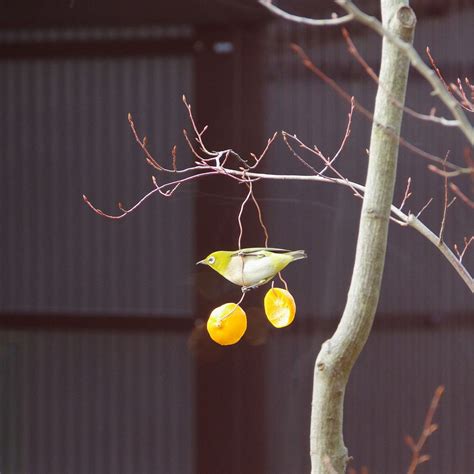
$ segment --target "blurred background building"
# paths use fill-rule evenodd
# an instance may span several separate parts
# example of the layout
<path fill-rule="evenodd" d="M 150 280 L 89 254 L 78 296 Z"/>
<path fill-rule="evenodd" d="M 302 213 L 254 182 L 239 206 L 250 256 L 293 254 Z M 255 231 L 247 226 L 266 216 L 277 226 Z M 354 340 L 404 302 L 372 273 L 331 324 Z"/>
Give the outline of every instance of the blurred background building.
<path fill-rule="evenodd" d="M 221 349 L 208 339 L 203 324 L 212 308 L 239 297 L 240 291 L 209 270 L 193 264 L 214 249 L 237 247 L 237 213 L 245 190 L 235 182 L 209 178 L 182 188 L 172 199 L 152 198 L 122 221 L 112 221 L 97 216 L 81 201 L 84 193 L 101 209 L 113 213 L 119 201 L 129 207 L 150 189 L 153 170 L 147 166 L 128 126 L 129 111 L 155 158 L 171 164 L 171 148 L 177 144 L 178 165 L 192 163 L 181 129 L 190 127 L 181 98 L 185 93 L 200 125 L 209 124 L 208 145 L 214 149 L 231 147 L 243 156 L 260 152 L 274 131 L 285 130 L 331 154 L 336 150 L 345 131 L 348 104 L 305 68 L 288 45 L 300 44 L 316 64 L 370 110 L 376 86 L 348 53 L 339 28 L 306 28 L 274 18 L 253 0 L 177 0 L 173 2 L 64 0 L 44 1 L 18 0 L 4 2 L 0 22 L 1 184 L 0 389 L 0 471 L 5 474 L 236 474 L 309 472 L 309 420 L 313 364 L 321 343 L 333 332 L 345 303 L 354 254 L 360 203 L 346 189 L 325 185 L 257 183 L 256 194 L 262 204 L 272 246 L 306 249 L 310 258 L 285 271 L 299 309 L 295 324 L 281 331 L 269 327 L 262 312 L 263 290 L 253 292 L 246 305 L 250 327 L 241 344 Z M 411 456 L 403 440 L 405 434 L 418 435 L 435 386 L 443 383 L 447 389 L 436 417 L 441 427 L 426 447 L 432 458 L 419 472 L 459 474 L 474 471 L 474 306 L 471 293 L 433 246 L 413 231 L 392 225 L 382 295 L 373 333 L 353 373 L 346 395 L 345 440 L 357 468 L 366 464 L 371 472 L 394 474 L 404 472 Z M 420 52 L 429 45 L 447 79 L 474 75 L 473 41 L 474 7 L 470 1 L 413 1 L 418 18 L 416 44 Z M 431 196 L 435 199 L 423 216 L 434 231 L 440 228 L 443 200 L 443 180 L 427 171 L 427 160 L 401 147 L 396 201 L 401 202 L 408 176 L 413 178 L 412 210 L 420 209 Z M 465 144 L 462 134 L 405 117 L 403 137 L 429 152 L 443 157 L 449 148 L 453 160 L 461 163 Z M 339 162 L 341 172 L 355 181 L 364 181 L 370 122 L 355 113 L 352 136 Z M 472 232 L 472 210 L 458 202 L 449 210 L 445 238 L 451 245 Z M 306 174 L 279 139 L 265 160 L 264 171 Z M 357 25 L 350 25 L 351 37 L 367 61 L 378 70 L 380 39 Z M 407 104 L 427 113 L 434 102 L 424 81 L 412 70 Z M 328 18 L 334 8 L 331 2 L 287 1 L 278 4 L 297 14 Z M 246 212 L 244 246 L 262 245 L 263 238 L 253 209 Z M 360 1 L 360 6 L 375 14 L 374 2 Z M 464 260 L 473 269 L 473 250 Z"/>

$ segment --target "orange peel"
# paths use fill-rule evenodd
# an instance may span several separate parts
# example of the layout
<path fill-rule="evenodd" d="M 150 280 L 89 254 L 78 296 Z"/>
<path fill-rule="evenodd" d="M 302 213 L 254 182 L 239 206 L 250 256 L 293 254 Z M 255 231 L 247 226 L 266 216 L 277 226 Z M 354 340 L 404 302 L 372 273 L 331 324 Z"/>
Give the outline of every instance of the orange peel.
<path fill-rule="evenodd" d="M 212 340 L 218 344 L 225 346 L 237 343 L 243 336 L 247 328 L 247 317 L 245 311 L 238 305 L 234 303 L 225 303 L 212 311 L 207 322 L 207 330 Z"/>

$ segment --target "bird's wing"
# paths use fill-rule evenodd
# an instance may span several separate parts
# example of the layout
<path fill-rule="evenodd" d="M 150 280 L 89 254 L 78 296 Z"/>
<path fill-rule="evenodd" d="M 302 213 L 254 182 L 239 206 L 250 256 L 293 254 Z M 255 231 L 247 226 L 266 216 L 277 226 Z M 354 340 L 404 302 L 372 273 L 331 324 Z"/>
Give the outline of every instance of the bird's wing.
<path fill-rule="evenodd" d="M 239 250 L 236 251 L 231 254 L 232 258 L 234 256 L 249 256 L 264 257 L 265 253 L 264 252 L 268 251 L 278 253 L 283 253 L 290 252 L 289 250 L 277 248 L 257 247 L 253 248 L 247 248 Z"/>

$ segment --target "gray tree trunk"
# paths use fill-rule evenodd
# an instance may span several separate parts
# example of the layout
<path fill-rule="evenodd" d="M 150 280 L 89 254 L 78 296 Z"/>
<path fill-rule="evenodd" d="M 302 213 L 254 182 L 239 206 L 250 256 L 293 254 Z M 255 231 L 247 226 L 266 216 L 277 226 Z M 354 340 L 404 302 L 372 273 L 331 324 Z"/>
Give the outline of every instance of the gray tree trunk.
<path fill-rule="evenodd" d="M 310 447 L 312 474 L 344 473 L 349 459 L 343 439 L 343 406 L 345 389 L 351 370 L 369 335 L 378 303 L 385 258 L 390 210 L 394 189 L 399 144 L 395 137 L 399 136 L 403 112 L 394 102 L 404 104 L 409 67 L 409 59 L 399 49 L 384 38 L 382 48 L 381 67 L 379 77 L 381 85 L 377 92 L 371 136 L 366 188 L 361 214 L 355 260 L 346 306 L 339 324 L 333 336 L 323 344 L 315 363 L 310 438 Z M 383 26 L 405 41 L 412 42 L 417 18 L 405 0 L 380 0 Z"/>

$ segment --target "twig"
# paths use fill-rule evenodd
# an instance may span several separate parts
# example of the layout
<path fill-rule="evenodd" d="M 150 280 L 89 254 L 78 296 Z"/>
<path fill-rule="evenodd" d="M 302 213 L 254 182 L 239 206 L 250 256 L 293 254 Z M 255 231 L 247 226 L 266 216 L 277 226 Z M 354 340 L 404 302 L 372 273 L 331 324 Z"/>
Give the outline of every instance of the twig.
<path fill-rule="evenodd" d="M 312 148 L 308 146 L 295 136 L 282 132 L 285 142 L 296 158 L 300 160 L 312 171 L 312 175 L 285 175 L 262 173 L 251 171 L 267 153 L 269 148 L 276 138 L 276 133 L 268 140 L 265 149 L 258 158 L 254 155 L 255 164 L 250 167 L 241 167 L 237 169 L 224 166 L 231 155 L 243 161 L 234 150 L 209 151 L 201 138 L 207 127 L 199 131 L 192 115 L 191 106 L 183 99 L 189 113 L 191 121 L 202 156 L 195 150 L 197 160 L 192 168 L 177 169 L 176 162 L 176 149 L 172 149 L 173 167 L 170 171 L 162 167 L 162 171 L 166 173 L 189 173 L 185 177 L 159 185 L 157 179 L 153 177 L 153 189 L 146 194 L 135 204 L 127 210 L 120 202 L 118 206 L 120 213 L 116 215 L 109 214 L 94 206 L 84 194 L 83 201 L 98 215 L 115 220 L 120 219 L 137 209 L 143 202 L 156 193 L 169 197 L 184 183 L 210 176 L 221 175 L 226 176 L 250 188 L 241 208 L 239 220 L 246 205 L 251 196 L 259 215 L 259 221 L 265 235 L 265 245 L 268 245 L 268 232 L 264 224 L 261 210 L 253 194 L 252 183 L 262 179 L 271 180 L 315 182 L 338 184 L 349 188 L 356 196 L 363 198 L 365 191 L 365 187 L 346 178 L 335 169 L 333 165 L 334 158 L 327 158 L 316 146 Z M 465 239 L 465 247 L 461 253 L 455 245 L 456 256 L 444 242 L 440 242 L 438 237 L 418 219 L 421 213 L 431 201 L 428 202 L 416 216 L 410 213 L 406 214 L 401 210 L 410 194 L 408 184 L 401 207 L 391 206 L 391 220 L 403 226 L 409 226 L 415 229 L 436 246 L 461 277 L 468 287 L 474 294 L 474 282 L 469 272 L 462 264 L 462 259 L 472 240 Z M 320 173 L 303 159 L 290 144 L 288 138 L 294 141 L 301 148 L 319 157 L 327 168 L 334 173 L 336 177 L 327 176 Z M 352 110 L 351 106 L 346 133 L 335 156 L 337 157 L 349 135 Z M 239 248 L 241 243 L 243 229 L 240 222 Z M 140 144 L 146 148 L 146 141 L 138 140 Z M 192 150 L 194 148 L 188 137 L 188 144 Z"/>
<path fill-rule="evenodd" d="M 409 177 L 407 181 L 407 185 L 405 191 L 403 199 L 399 207 L 400 210 L 402 210 L 407 200 L 412 194 L 410 190 L 411 182 L 411 177 Z"/>
<path fill-rule="evenodd" d="M 350 103 L 352 97 L 346 91 L 314 64 L 301 47 L 295 44 L 291 44 L 292 50 L 298 55 L 304 66 L 317 76 L 337 93 L 341 97 L 345 100 Z M 403 138 L 399 137 L 399 144 L 414 153 L 426 159 L 430 160 L 439 164 L 443 163 L 444 159 L 440 157 L 427 152 L 417 147 Z M 373 114 L 359 103 L 357 100 L 354 100 L 355 109 L 361 113 L 367 120 L 373 122 Z M 451 169 L 457 170 L 462 169 L 458 166 L 449 162 L 445 165 Z M 393 136 L 393 132 L 387 129 L 385 130 L 389 135 Z"/>
<path fill-rule="evenodd" d="M 194 169 L 193 167 L 178 170 L 176 167 L 176 145 L 173 147 L 171 152 L 172 156 L 172 169 L 168 169 L 159 164 L 152 156 L 148 150 L 147 145 L 147 139 L 145 136 L 142 141 L 139 137 L 135 124 L 130 113 L 128 115 L 128 121 L 133 135 L 135 140 L 139 145 L 145 154 L 145 158 L 147 163 L 154 168 L 159 171 L 164 171 L 170 173 L 185 173 L 189 171 Z"/>
<path fill-rule="evenodd" d="M 410 226 L 430 241 L 443 255 L 456 271 L 468 287 L 473 294 L 474 292 L 474 280 L 467 269 L 463 266 L 462 262 L 451 250 L 444 242 L 440 243 L 439 241 L 439 237 L 435 234 L 413 214 L 406 215 L 403 213 L 400 214 L 398 208 L 392 207 L 392 212 L 403 223 L 399 225 Z"/>
<path fill-rule="evenodd" d="M 457 84 L 451 83 L 451 88 L 454 92 L 460 98 L 459 103 L 466 111 L 470 112 L 474 112 L 474 85 L 470 83 L 469 79 L 465 76 L 465 82 L 467 87 L 470 91 L 470 98 L 468 98 L 464 90 L 462 82 L 459 77 L 457 80 Z"/>
<path fill-rule="evenodd" d="M 447 214 L 448 206 L 449 208 L 448 201 L 448 178 L 446 175 L 446 171 L 445 164 L 443 164 L 443 171 L 445 172 L 444 181 L 444 199 L 443 212 L 439 235 L 439 241 L 441 242 L 443 241 L 443 237 L 445 226 Z M 445 158 L 445 162 L 447 161 L 449 154 L 449 150 Z"/>
<path fill-rule="evenodd" d="M 443 76 L 434 59 L 431 54 L 430 49 L 429 47 L 426 47 L 426 52 L 432 66 L 443 85 L 448 92 L 452 92 L 449 86 L 445 80 Z"/>
<path fill-rule="evenodd" d="M 355 98 L 351 96 L 350 106 L 350 110 L 348 114 L 348 119 L 346 127 L 345 133 L 341 142 L 339 148 L 332 158 L 328 160 L 328 164 L 318 173 L 323 175 L 328 168 L 331 167 L 342 151 L 345 146 L 348 139 L 351 133 L 351 127 L 353 114 L 355 106 Z M 319 157 L 321 154 L 315 146 L 315 151 L 319 152 L 318 155 Z"/>
<path fill-rule="evenodd" d="M 462 260 L 466 251 L 474 239 L 474 236 L 471 236 L 469 240 L 467 240 L 467 237 L 464 237 L 464 247 L 462 251 L 463 252 L 460 252 L 456 244 L 454 244 L 454 248 L 458 256 L 459 262 L 462 263 Z"/>
<path fill-rule="evenodd" d="M 324 172 L 329 168 L 339 179 L 347 181 L 347 185 L 353 190 L 355 196 L 362 198 L 362 196 L 359 192 L 356 187 L 352 186 L 350 181 L 348 181 L 332 164 L 335 158 L 331 159 L 324 156 L 324 155 L 317 147 L 311 148 L 305 144 L 295 135 L 291 135 L 286 132 L 282 132 L 285 138 L 285 142 L 295 156 L 301 161 L 314 170 L 315 169 L 306 163 L 306 162 L 291 146 L 286 138 L 288 137 L 295 141 L 299 146 L 299 147 L 308 151 L 314 154 L 320 158 L 325 165 L 324 169 L 316 174 L 319 176 L 324 176 Z M 326 177 L 330 180 L 334 178 Z"/>
<path fill-rule="evenodd" d="M 385 91 L 392 103 L 403 110 L 409 115 L 420 120 L 433 122 L 448 127 L 458 126 L 458 122 L 455 120 L 449 120 L 443 117 L 438 117 L 433 114 L 422 114 L 402 104 L 393 97 L 387 90 L 384 84 L 381 84 L 377 75 L 360 54 L 352 40 L 347 29 L 346 28 L 342 28 L 343 37 L 346 42 L 349 52 L 359 63 L 364 69 L 371 79 Z"/>
<path fill-rule="evenodd" d="M 260 4 L 266 8 L 271 12 L 276 15 L 280 17 L 290 21 L 308 25 L 313 26 L 331 26 L 340 25 L 348 22 L 352 20 L 353 16 L 349 14 L 342 17 L 338 17 L 333 14 L 333 18 L 329 19 L 313 19 L 299 16 L 291 14 L 281 9 L 273 4 L 271 0 L 258 0 Z"/>
<path fill-rule="evenodd" d="M 291 136 L 291 135 L 284 131 L 282 131 L 282 136 L 285 143 L 288 148 L 292 153 L 295 158 L 299 160 L 302 164 L 312 171 L 315 175 L 320 175 L 320 173 L 311 165 L 299 155 L 289 142 L 288 139 L 290 136 L 296 140 L 298 140 L 297 139 L 296 135 Z"/>
<path fill-rule="evenodd" d="M 457 85 L 452 82 L 449 86 L 444 78 L 433 57 L 431 54 L 429 47 L 427 47 L 426 52 L 431 64 L 437 75 L 439 79 L 447 90 L 452 96 L 454 92 L 459 97 L 458 101 L 461 107 L 470 112 L 474 112 L 474 85 L 471 85 L 468 78 L 466 76 L 465 81 L 467 86 L 471 92 L 471 99 L 468 99 L 463 87 L 461 80 L 458 77 L 457 81 Z"/>
<path fill-rule="evenodd" d="M 421 209 L 417 214 L 416 216 L 417 220 L 419 217 L 424 211 L 431 203 L 433 200 L 432 196 L 427 202 Z"/>
<path fill-rule="evenodd" d="M 474 129 L 465 115 L 461 106 L 457 100 L 446 89 L 443 83 L 432 69 L 424 63 L 414 47 L 410 44 L 402 40 L 385 28 L 377 18 L 366 14 L 359 9 L 349 0 L 336 0 L 334 1 L 349 13 L 353 14 L 354 19 L 367 26 L 399 48 L 409 59 L 413 67 L 429 82 L 433 89 L 433 94 L 438 96 L 441 101 L 447 106 L 455 120 L 458 122 L 458 127 L 465 136 L 471 145 L 474 145 Z"/>
<path fill-rule="evenodd" d="M 450 184 L 449 182 L 449 188 L 466 204 L 470 207 L 474 209 L 474 201 L 473 201 L 461 191 L 457 185 L 451 182 Z"/>
<path fill-rule="evenodd" d="M 443 177 L 451 178 L 459 176 L 465 174 L 470 174 L 474 175 L 474 167 L 471 167 L 461 168 L 457 170 L 449 172 L 444 170 L 439 169 L 439 168 L 432 164 L 428 164 L 428 168 L 430 171 Z"/>
<path fill-rule="evenodd" d="M 404 226 L 410 226 L 429 240 L 432 244 L 436 246 L 464 281 L 470 290 L 474 293 L 474 280 L 468 271 L 444 242 L 440 244 L 437 236 L 414 215 L 410 213 L 406 214 L 393 204 L 391 208 L 393 214 L 396 218 L 396 222 Z M 247 178 L 263 179 L 269 180 L 332 183 L 358 190 L 362 195 L 365 191 L 365 187 L 357 183 L 344 179 L 313 175 L 285 175 L 264 173 L 246 172 L 245 174 Z M 157 192 L 156 188 L 143 197 L 140 201 L 127 211 L 119 215 L 113 215 L 107 214 L 92 205 L 86 196 L 82 196 L 87 205 L 99 215 L 112 219 L 120 219 L 134 210 L 147 199 Z M 198 179 L 205 176 L 218 175 L 223 173 L 213 170 L 208 172 L 201 172 L 189 178 L 194 179 Z M 243 176 L 244 171 L 240 170 L 226 169 L 224 176 Z M 169 183 L 175 185 L 177 182 Z M 200 167 L 198 171 L 202 171 Z"/>
<path fill-rule="evenodd" d="M 428 461 L 431 457 L 427 454 L 421 454 L 423 448 L 428 438 L 438 429 L 438 425 L 433 423 L 433 418 L 438 407 L 439 403 L 444 391 L 444 386 L 440 385 L 436 389 L 429 408 L 426 415 L 422 431 L 416 443 L 412 437 L 408 435 L 405 436 L 405 443 L 408 445 L 412 452 L 412 457 L 410 465 L 407 471 L 407 474 L 414 474 L 418 465 Z"/>
<path fill-rule="evenodd" d="M 177 188 L 180 185 L 186 182 L 198 179 L 204 176 L 208 176 L 220 174 L 218 171 L 209 171 L 200 173 L 175 181 L 166 183 L 161 186 L 156 185 L 156 180 L 153 180 L 154 185 L 154 189 L 146 194 L 130 208 L 127 211 L 120 202 L 118 207 L 123 213 L 116 215 L 106 213 L 93 205 L 85 194 L 83 194 L 83 201 L 96 213 L 101 216 L 111 219 L 117 220 L 121 219 L 138 208 L 141 204 L 157 192 L 166 197 L 170 197 Z M 166 188 L 170 188 L 173 190 L 167 193 L 162 190 Z"/>
<path fill-rule="evenodd" d="M 146 160 L 151 166 L 160 171 L 165 169 L 155 161 L 155 160 L 150 154 L 146 146 L 147 140 L 145 136 L 141 141 L 137 133 L 134 122 L 130 113 L 128 113 L 128 121 L 130 125 L 133 134 L 136 141 L 145 153 Z"/>
<path fill-rule="evenodd" d="M 273 143 L 278 135 L 278 132 L 274 132 L 273 136 L 268 139 L 265 147 L 261 154 L 257 157 L 255 154 L 251 153 L 251 156 L 254 158 L 255 162 L 252 166 L 248 166 L 249 171 L 250 170 L 255 168 L 259 165 L 261 161 L 265 156 Z"/>

